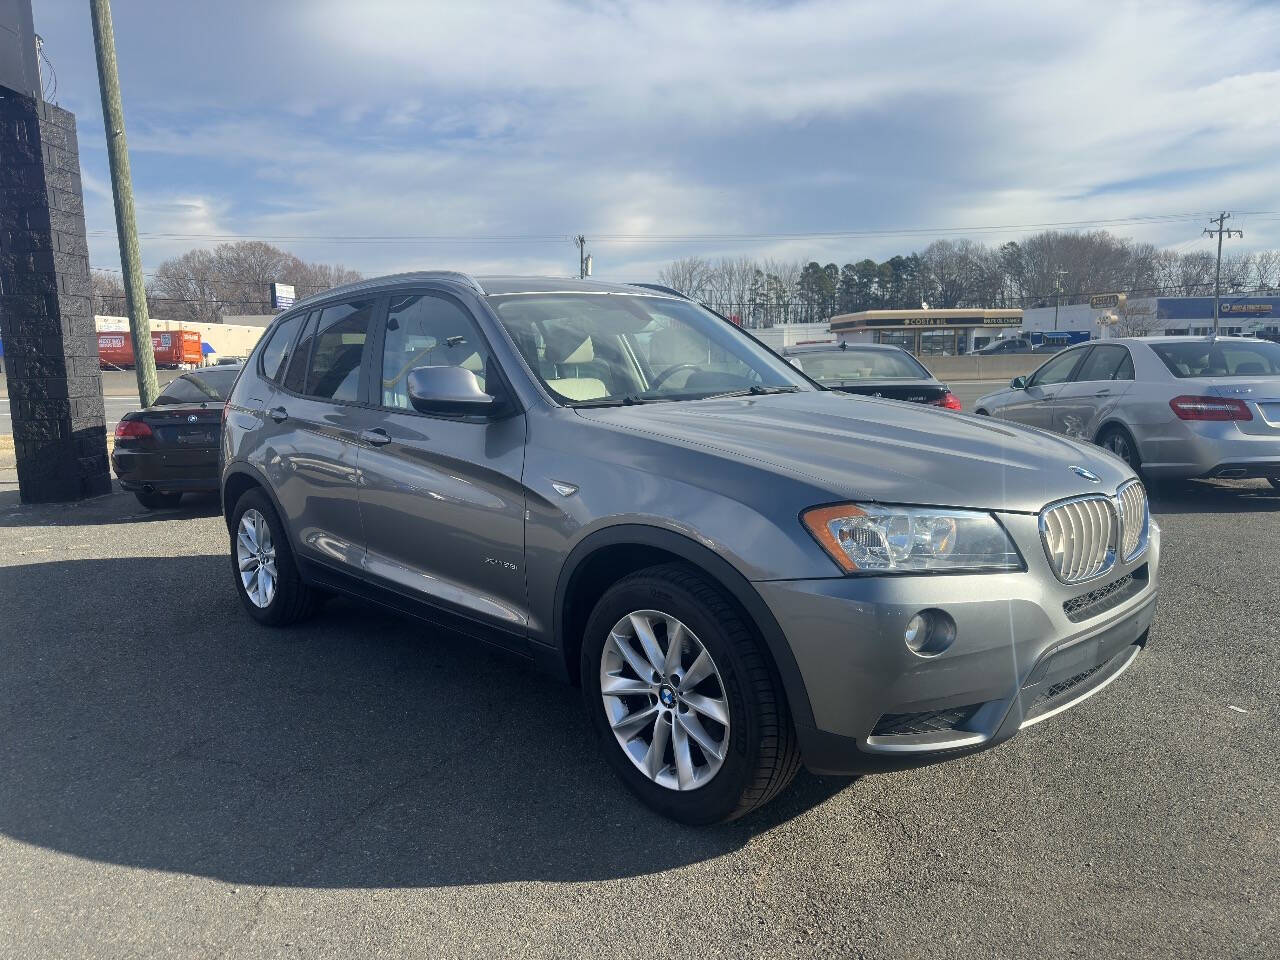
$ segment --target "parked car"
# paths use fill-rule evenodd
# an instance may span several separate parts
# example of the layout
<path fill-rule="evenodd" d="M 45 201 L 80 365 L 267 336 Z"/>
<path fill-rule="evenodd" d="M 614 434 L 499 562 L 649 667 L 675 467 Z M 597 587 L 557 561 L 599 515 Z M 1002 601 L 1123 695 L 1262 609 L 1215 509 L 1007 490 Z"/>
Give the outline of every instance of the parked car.
<path fill-rule="evenodd" d="M 224 404 L 241 367 L 216 366 L 185 373 L 167 384 L 151 406 L 124 415 L 117 425 L 110 463 L 123 489 L 132 491 L 143 506 L 149 509 L 176 506 L 185 492 L 212 492 L 219 489 L 218 454 Z"/>
<path fill-rule="evenodd" d="M 978 399 L 974 411 L 1098 443 L 1152 480 L 1169 479 L 1265 477 L 1280 490 L 1280 344 L 1255 339 L 1163 336 L 1145 339 L 1121 339 L 1083 344 L 1057 354 L 1028 377 L 1015 377 L 1008 388 Z"/>
<path fill-rule="evenodd" d="M 983 356 L 1032 353 L 1034 348 L 1030 341 L 1019 337 L 1007 339 L 999 339 L 987 344 L 973 352 L 973 355 Z"/>
<path fill-rule="evenodd" d="M 961 403 L 953 393 L 908 352 L 896 346 L 879 344 L 842 344 L 838 345 L 799 345 L 783 349 L 782 353 L 794 366 L 826 388 L 842 392 L 912 402 L 930 404 L 952 410 L 961 410 Z"/>
<path fill-rule="evenodd" d="M 645 803 L 684 823 L 709 823 L 737 817 L 777 796 L 801 764 L 821 772 L 848 773 L 926 763 L 989 748 L 1099 691 L 1128 667 L 1146 642 L 1158 592 L 1159 535 L 1133 470 L 1088 444 L 930 407 L 823 390 L 747 334 L 684 298 L 599 282 L 421 273 L 364 281 L 301 302 L 279 317 L 256 347 L 230 397 L 222 443 L 222 493 L 235 587 L 250 617 L 276 627 L 304 619 L 328 591 L 364 597 L 511 649 L 582 688 L 588 717 L 615 772 Z"/>

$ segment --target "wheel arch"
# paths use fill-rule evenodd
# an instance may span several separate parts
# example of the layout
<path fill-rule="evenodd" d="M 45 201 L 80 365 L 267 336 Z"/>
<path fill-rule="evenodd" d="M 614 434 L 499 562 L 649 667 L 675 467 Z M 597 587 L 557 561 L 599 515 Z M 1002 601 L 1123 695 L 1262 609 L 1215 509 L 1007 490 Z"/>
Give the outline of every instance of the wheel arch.
<path fill-rule="evenodd" d="M 697 568 L 721 587 L 761 638 L 767 656 L 785 692 L 795 725 L 812 728 L 814 719 L 802 675 L 785 636 L 775 617 L 748 579 L 723 557 L 696 541 L 677 532 L 641 524 L 617 524 L 589 534 L 573 548 L 562 567 L 555 590 L 552 627 L 570 682 L 578 683 L 578 660 L 587 619 L 603 589 L 630 573 L 664 562 L 683 561 Z"/>
<path fill-rule="evenodd" d="M 260 489 L 265 493 L 283 524 L 285 515 L 278 500 L 265 478 L 255 469 L 248 464 L 238 463 L 229 467 L 223 476 L 220 487 L 223 517 L 230 533 L 236 503 L 251 489 Z"/>

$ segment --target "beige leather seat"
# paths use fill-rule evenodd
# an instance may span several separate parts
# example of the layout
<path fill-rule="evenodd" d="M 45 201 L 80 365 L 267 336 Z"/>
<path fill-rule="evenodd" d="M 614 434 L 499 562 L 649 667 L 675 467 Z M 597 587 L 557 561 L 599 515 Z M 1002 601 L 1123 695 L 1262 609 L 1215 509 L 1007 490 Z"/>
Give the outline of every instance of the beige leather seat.
<path fill-rule="evenodd" d="M 590 400 L 608 396 L 609 391 L 604 381 L 592 376 L 577 376 L 575 367 L 593 364 L 595 357 L 594 349 L 591 337 L 561 329 L 554 337 L 548 337 L 546 344 L 546 358 L 555 366 L 556 376 L 546 378 L 547 385 L 560 395 L 572 400 Z"/>

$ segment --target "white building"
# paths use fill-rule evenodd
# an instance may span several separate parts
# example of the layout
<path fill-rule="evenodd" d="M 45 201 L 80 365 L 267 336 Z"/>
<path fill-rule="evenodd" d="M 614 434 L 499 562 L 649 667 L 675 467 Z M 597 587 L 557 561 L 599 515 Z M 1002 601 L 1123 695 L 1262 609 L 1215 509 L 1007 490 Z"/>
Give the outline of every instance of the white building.
<path fill-rule="evenodd" d="M 1055 332 L 1080 338 L 1085 334 L 1092 339 L 1126 336 L 1159 335 L 1207 335 L 1213 333 L 1213 297 L 1150 297 L 1128 298 L 1122 294 L 1092 296 L 1090 303 L 1064 305 L 1056 309 L 1052 306 L 1024 310 L 1022 329 L 1023 334 L 1051 335 Z M 1220 302 L 1219 334 L 1229 336 L 1246 336 L 1262 333 L 1280 334 L 1280 296 L 1222 297 Z"/>

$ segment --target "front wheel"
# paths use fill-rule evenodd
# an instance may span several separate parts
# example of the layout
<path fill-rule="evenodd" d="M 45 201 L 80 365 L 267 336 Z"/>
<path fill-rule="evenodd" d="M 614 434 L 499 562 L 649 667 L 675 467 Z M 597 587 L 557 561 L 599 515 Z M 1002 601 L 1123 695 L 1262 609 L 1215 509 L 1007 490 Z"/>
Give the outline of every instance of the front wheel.
<path fill-rule="evenodd" d="M 671 564 L 646 569 L 617 582 L 598 602 L 588 622 L 581 656 L 581 676 L 587 712 L 615 772 L 646 804 L 666 816 L 688 824 L 703 825 L 735 819 L 773 799 L 791 780 L 799 768 L 799 752 L 785 697 L 757 638 L 722 589 L 689 566 Z"/>

